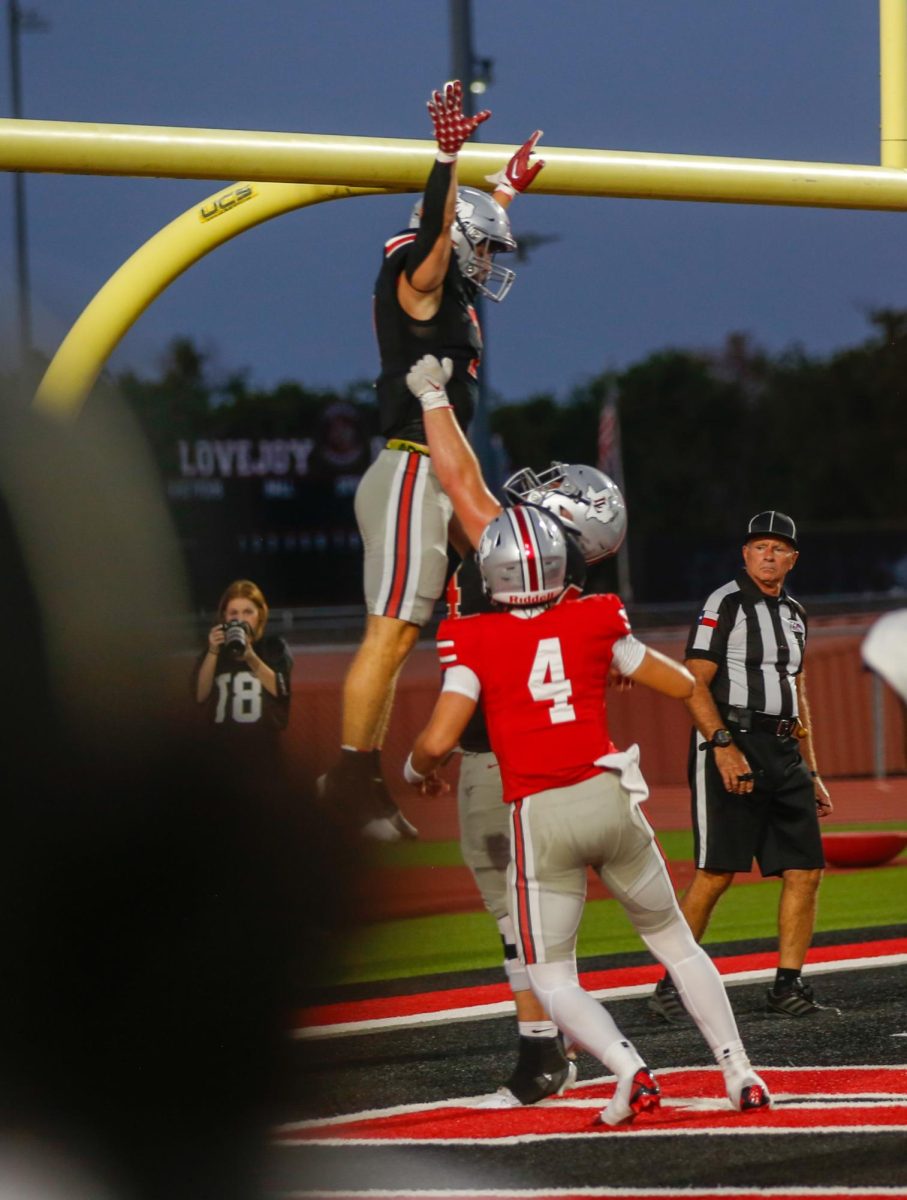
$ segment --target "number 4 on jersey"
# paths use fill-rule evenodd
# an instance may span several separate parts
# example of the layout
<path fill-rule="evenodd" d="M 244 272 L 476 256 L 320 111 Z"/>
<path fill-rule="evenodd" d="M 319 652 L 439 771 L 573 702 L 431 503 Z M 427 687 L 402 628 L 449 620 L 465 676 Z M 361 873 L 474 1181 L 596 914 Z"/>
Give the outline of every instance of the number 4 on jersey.
<path fill-rule="evenodd" d="M 551 703 L 549 714 L 552 725 L 576 720 L 575 710 L 569 702 L 572 694 L 572 685 L 565 675 L 561 646 L 559 637 L 540 639 L 528 682 L 529 688 L 534 701 Z"/>

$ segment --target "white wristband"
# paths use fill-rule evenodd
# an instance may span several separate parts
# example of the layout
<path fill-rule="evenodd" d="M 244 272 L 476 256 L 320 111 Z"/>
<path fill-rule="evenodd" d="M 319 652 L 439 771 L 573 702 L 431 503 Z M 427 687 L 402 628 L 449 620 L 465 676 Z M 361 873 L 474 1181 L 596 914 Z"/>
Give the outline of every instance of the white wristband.
<path fill-rule="evenodd" d="M 412 765 L 412 753 L 410 753 L 404 765 L 403 773 L 406 782 L 410 784 L 417 784 L 423 782 L 427 775 L 421 774 L 414 769 Z"/>
<path fill-rule="evenodd" d="M 445 390 L 440 388 L 439 390 L 422 394 L 419 398 L 421 406 L 424 412 L 447 408 L 448 409 L 452 408 Z"/>
<path fill-rule="evenodd" d="M 516 196 L 517 190 L 506 176 L 506 170 L 502 168 L 497 173 L 484 176 L 487 182 L 494 184 L 494 191 L 502 191 L 512 199 Z"/>
<path fill-rule="evenodd" d="M 437 161 L 443 163 L 453 163 L 457 161 L 457 153 L 450 154 L 450 153 L 438 149 L 436 156 Z"/>

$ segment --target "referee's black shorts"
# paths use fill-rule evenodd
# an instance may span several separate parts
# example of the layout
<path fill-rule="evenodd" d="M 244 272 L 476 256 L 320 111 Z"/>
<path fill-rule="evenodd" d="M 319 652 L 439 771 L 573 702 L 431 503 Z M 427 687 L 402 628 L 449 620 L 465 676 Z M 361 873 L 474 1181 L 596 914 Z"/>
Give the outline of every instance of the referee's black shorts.
<path fill-rule="evenodd" d="M 753 793 L 742 795 L 726 792 L 711 750 L 699 750 L 702 736 L 693 729 L 688 766 L 692 805 L 692 825 L 694 836 L 694 860 L 697 867 L 715 871 L 748 872 L 755 857 L 763 876 L 777 875 L 789 869 L 815 869 L 825 867 L 816 805 L 814 782 L 801 755 L 798 739 L 759 731 L 745 733 L 732 729 L 733 738 L 745 755 L 755 776 Z"/>

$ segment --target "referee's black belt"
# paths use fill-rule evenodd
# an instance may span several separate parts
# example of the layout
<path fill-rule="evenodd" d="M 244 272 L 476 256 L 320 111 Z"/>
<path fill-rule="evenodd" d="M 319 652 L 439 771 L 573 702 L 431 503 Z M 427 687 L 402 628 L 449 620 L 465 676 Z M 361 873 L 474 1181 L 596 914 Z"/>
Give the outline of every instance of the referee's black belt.
<path fill-rule="evenodd" d="M 729 725 L 734 725 L 744 732 L 756 731 L 769 733 L 779 737 L 793 737 L 799 726 L 799 720 L 795 717 L 780 717 L 737 706 L 726 706 L 723 711 L 725 718 Z"/>

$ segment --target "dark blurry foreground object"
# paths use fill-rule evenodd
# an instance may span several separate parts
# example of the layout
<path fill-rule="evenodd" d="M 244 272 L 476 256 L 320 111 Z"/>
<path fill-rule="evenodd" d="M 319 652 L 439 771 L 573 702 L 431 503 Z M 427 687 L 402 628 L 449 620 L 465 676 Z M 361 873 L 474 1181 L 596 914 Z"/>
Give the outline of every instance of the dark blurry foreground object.
<path fill-rule="evenodd" d="M 330 898 L 345 891 L 333 831 L 278 779 L 258 779 L 252 791 L 225 751 L 191 739 L 166 716 L 162 663 L 168 648 L 167 620 L 186 610 L 169 529 L 141 453 L 116 414 L 89 407 L 75 424 L 65 426 L 5 404 L 0 462 L 0 560 L 5 565 L 0 605 L 8 680 L 0 738 L 5 790 L 0 827 L 6 857 L 0 877 L 0 948 L 5 973 L 0 999 L 0 1167 L 27 1148 L 59 1164 L 61 1195 L 70 1172 L 83 1174 L 95 1198 L 250 1200 L 263 1191 L 259 1177 L 268 1127 L 281 1096 L 285 1022 L 301 983 L 314 980 L 335 922 Z"/>

